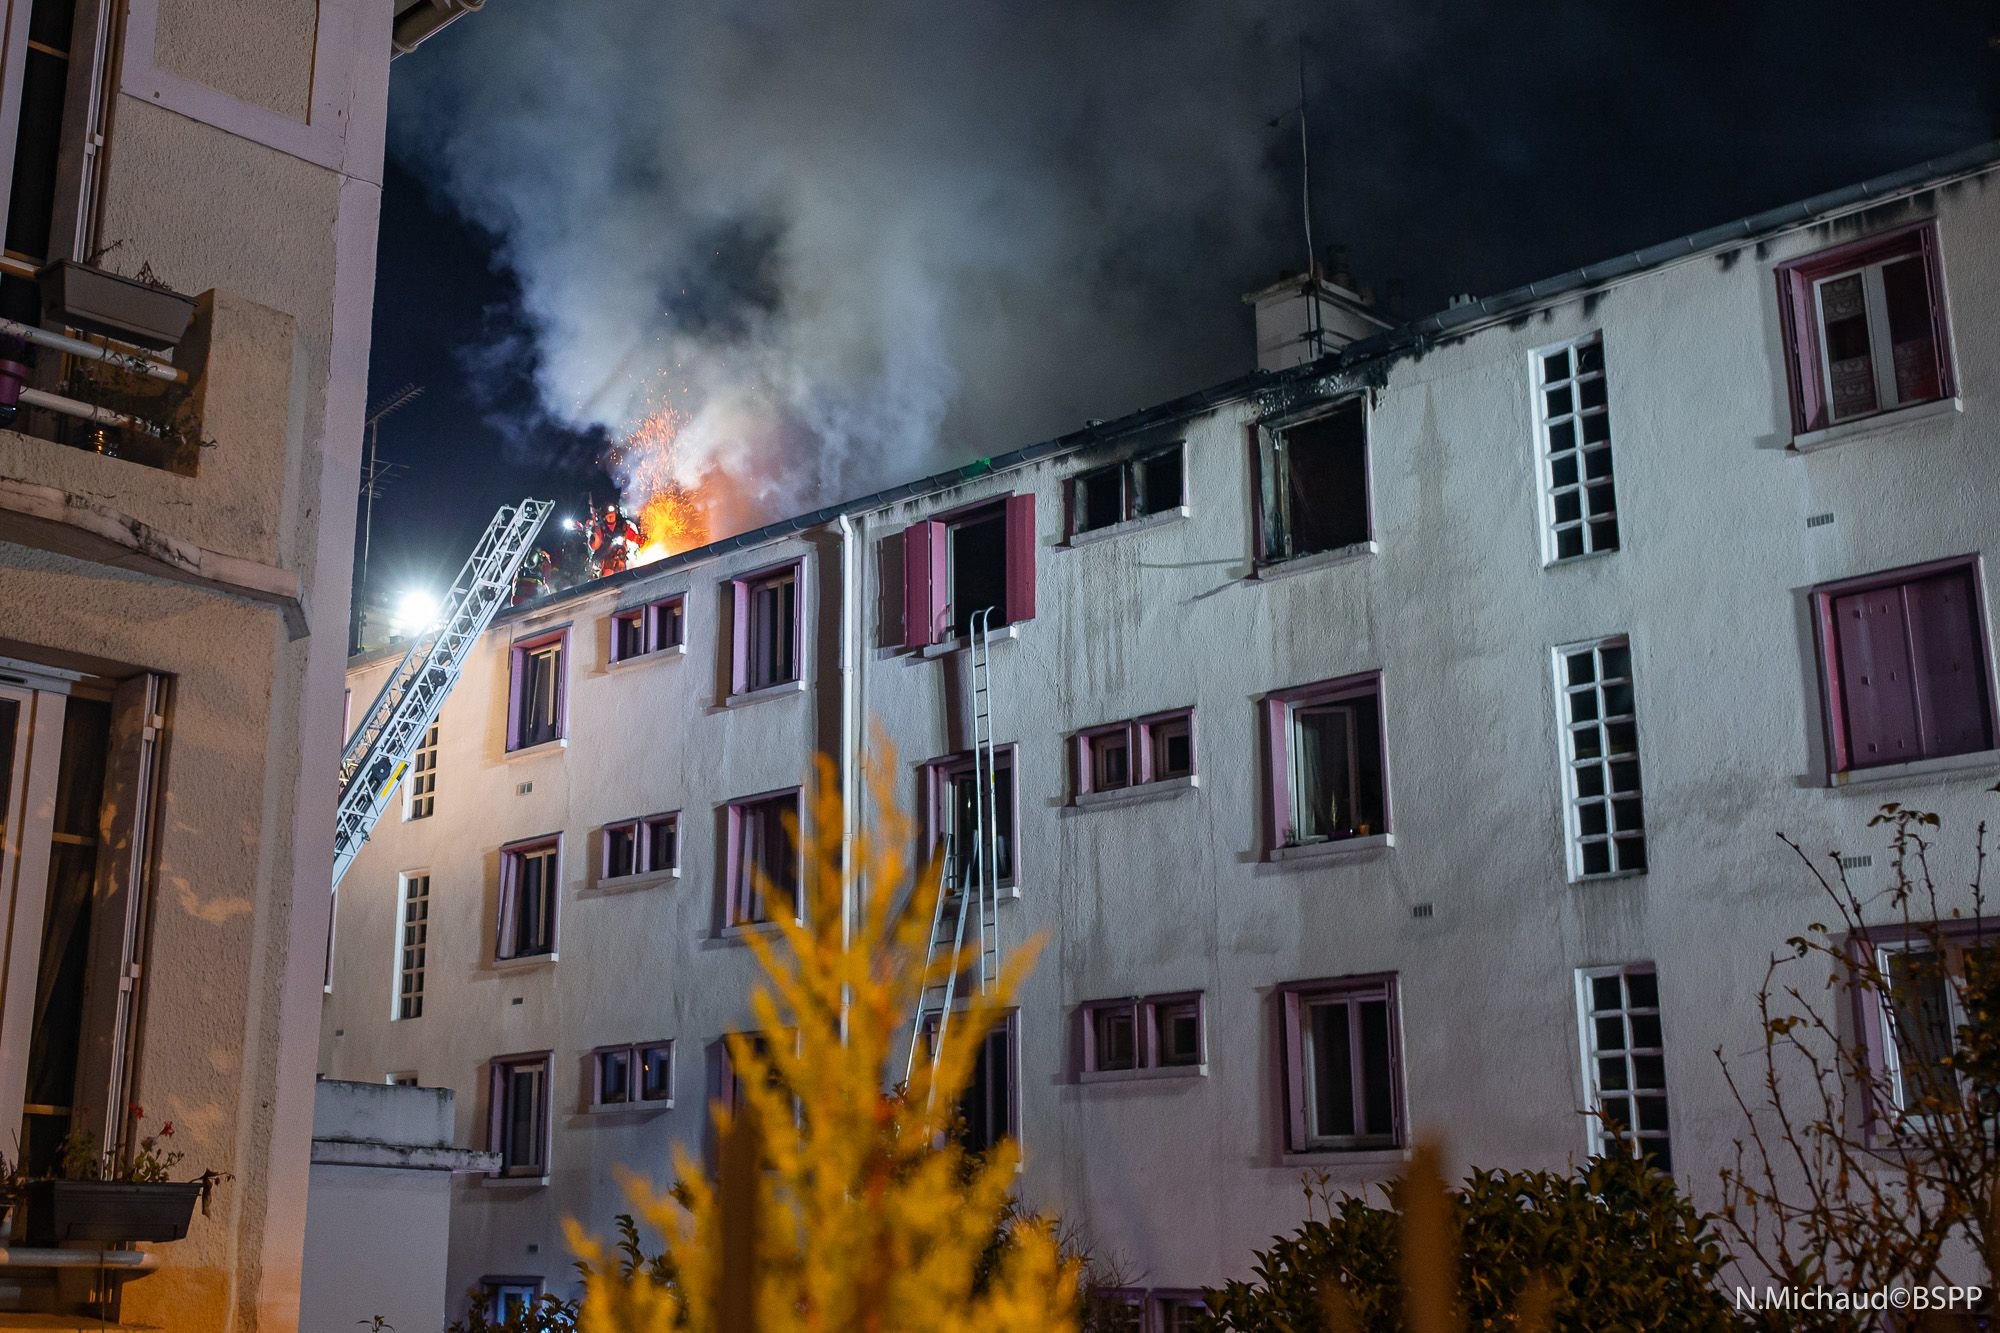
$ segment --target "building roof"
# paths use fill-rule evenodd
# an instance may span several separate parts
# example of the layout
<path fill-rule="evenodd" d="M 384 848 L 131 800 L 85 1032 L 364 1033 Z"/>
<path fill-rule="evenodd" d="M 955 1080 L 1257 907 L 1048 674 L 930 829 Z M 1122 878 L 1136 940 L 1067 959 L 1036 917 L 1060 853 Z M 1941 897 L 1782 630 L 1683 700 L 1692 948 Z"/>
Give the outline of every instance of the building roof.
<path fill-rule="evenodd" d="M 1112 420 L 1095 423 L 1068 434 L 793 516 L 502 611 L 494 623 L 544 612 L 560 604 L 834 523 L 842 516 L 860 514 L 928 494 L 940 493 L 987 475 L 1093 445 L 1102 445 L 1253 396 L 1280 399 L 1364 382 L 1367 371 L 1589 290 L 1603 288 L 1634 276 L 1926 191 L 2000 167 L 2000 140 L 1994 140 L 1850 185 L 1451 307 L 1343 346 L 1316 360 L 1278 371 L 1257 371 Z M 467 0 L 430 0 L 445 5 Z"/>

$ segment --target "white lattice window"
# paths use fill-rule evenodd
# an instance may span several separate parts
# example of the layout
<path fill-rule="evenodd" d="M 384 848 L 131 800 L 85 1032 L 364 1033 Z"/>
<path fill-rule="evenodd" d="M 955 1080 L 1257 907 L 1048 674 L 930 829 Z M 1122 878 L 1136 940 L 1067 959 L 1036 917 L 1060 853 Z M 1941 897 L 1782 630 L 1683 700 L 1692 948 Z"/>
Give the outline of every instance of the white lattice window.
<path fill-rule="evenodd" d="M 1612 441 L 1603 345 L 1599 334 L 1534 354 L 1545 517 L 1545 560 L 1550 563 L 1617 549 L 1620 544 L 1613 470 Z"/>
<path fill-rule="evenodd" d="M 1643 871 L 1647 864 L 1631 649 L 1623 636 L 1560 648 L 1556 654 L 1557 687 L 1562 718 L 1570 876 L 1575 879 Z"/>

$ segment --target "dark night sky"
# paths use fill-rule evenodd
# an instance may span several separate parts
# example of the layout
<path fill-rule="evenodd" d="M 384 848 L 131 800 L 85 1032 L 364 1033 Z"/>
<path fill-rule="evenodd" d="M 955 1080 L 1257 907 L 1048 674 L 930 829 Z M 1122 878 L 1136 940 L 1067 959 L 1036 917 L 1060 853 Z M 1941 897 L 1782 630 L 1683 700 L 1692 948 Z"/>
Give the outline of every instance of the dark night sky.
<path fill-rule="evenodd" d="M 754 454 L 795 480 L 760 499 L 768 517 L 1047 436 L 1242 372 L 1251 364 L 1249 314 L 1236 297 L 1300 263 L 1295 122 L 1269 128 L 1293 103 L 1299 10 L 1285 3 L 1022 3 L 973 19 L 898 0 L 817 9 L 805 0 L 768 0 L 723 16 L 659 7 L 655 0 L 498 0 L 396 65 L 371 364 L 371 402 L 414 380 L 428 392 L 383 425 L 383 455 L 409 467 L 376 510 L 373 580 L 379 588 L 448 578 L 497 504 L 531 493 L 572 508 L 615 487 L 594 464 L 605 438 L 587 423 L 623 419 L 622 383 L 687 384 L 716 410 L 703 437 L 725 461 Z M 1345 243 L 1360 281 L 1404 280 L 1408 315 L 1426 313 L 1457 291 L 1490 292 L 1895 168 L 1990 137 L 1985 2 L 1501 3 L 1408 0 L 1392 7 L 1312 6 L 1305 28 L 1318 238 Z M 756 383 L 748 408 L 729 399 L 735 382 Z"/>

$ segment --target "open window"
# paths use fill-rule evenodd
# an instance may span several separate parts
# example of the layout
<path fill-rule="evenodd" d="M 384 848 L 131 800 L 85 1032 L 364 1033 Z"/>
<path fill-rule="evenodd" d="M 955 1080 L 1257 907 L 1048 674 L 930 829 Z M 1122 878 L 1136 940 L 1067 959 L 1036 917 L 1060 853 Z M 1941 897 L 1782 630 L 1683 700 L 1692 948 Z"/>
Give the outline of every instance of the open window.
<path fill-rule="evenodd" d="M 970 754 L 961 754 L 934 761 L 925 767 L 928 790 L 927 851 L 939 850 L 949 853 L 954 883 L 960 887 L 972 885 L 979 824 L 975 758 Z M 997 747 L 994 758 L 992 817 L 995 825 L 995 874 L 992 882 L 1003 888 L 1016 884 L 1016 848 L 1018 836 L 1014 746 Z M 940 842 L 949 835 L 949 847 L 940 849 Z"/>
<path fill-rule="evenodd" d="M 1257 513 L 1258 558 L 1265 564 L 1356 546 L 1372 539 L 1367 448 L 1367 416 L 1364 400 L 1357 396 L 1309 419 L 1278 426 L 1261 425 L 1256 429 Z"/>
<path fill-rule="evenodd" d="M 728 808 L 728 842 L 725 885 L 724 926 L 733 927 L 757 925 L 773 921 L 778 910 L 797 916 L 801 905 L 801 860 L 792 830 L 798 828 L 799 794 L 796 789 L 732 803 Z"/>
<path fill-rule="evenodd" d="M 1394 976 L 1379 976 L 1287 985 L 1280 990 L 1285 1042 L 1285 1071 L 1289 1150 L 1296 1152 L 1353 1151 L 1401 1147 L 1406 1139 L 1401 1083 L 1401 1051 Z"/>
<path fill-rule="evenodd" d="M 1018 1138 L 1018 1041 L 1017 1014 L 1010 1012 L 996 1020 L 992 1028 L 982 1037 L 971 1078 L 959 1100 L 953 1135 L 966 1151 L 976 1154 L 986 1152 L 1004 1138 Z M 938 1013 L 926 1014 L 923 1025 L 925 1059 L 936 1047 L 938 1028 Z M 954 1012 L 954 1021 L 962 1021 L 962 1016 Z"/>
<path fill-rule="evenodd" d="M 550 1116 L 551 1052 L 542 1051 L 496 1058 L 490 1063 L 488 1149 L 500 1156 L 499 1176 L 507 1177 L 546 1177 L 549 1165 L 551 1120 Z"/>
<path fill-rule="evenodd" d="M 1952 396 L 1956 390 L 1935 223 L 1927 222 L 1821 252 L 1784 265 L 1778 271 L 1795 429 L 1803 433 Z"/>
<path fill-rule="evenodd" d="M 1035 495 L 1023 493 L 941 518 L 916 521 L 905 531 L 904 598 L 905 647 L 919 649 L 966 636 L 976 613 L 988 609 L 990 627 L 1021 623 L 1035 616 Z"/>
<path fill-rule="evenodd" d="M 555 742 L 565 735 L 566 697 L 565 661 L 567 629 L 515 642 L 511 651 L 511 682 L 508 737 L 508 750 L 513 751 Z"/>
<path fill-rule="evenodd" d="M 499 922 L 495 959 L 509 961 L 555 955 L 560 855 L 560 836 L 552 836 L 511 844 L 500 852 Z"/>
<path fill-rule="evenodd" d="M 1270 837 L 1276 850 L 1390 833 L 1380 676 L 1372 673 L 1281 692 L 1265 699 L 1269 737 Z"/>
<path fill-rule="evenodd" d="M 802 561 L 792 561 L 782 566 L 730 581 L 733 610 L 731 694 L 740 696 L 801 680 L 802 642 Z"/>

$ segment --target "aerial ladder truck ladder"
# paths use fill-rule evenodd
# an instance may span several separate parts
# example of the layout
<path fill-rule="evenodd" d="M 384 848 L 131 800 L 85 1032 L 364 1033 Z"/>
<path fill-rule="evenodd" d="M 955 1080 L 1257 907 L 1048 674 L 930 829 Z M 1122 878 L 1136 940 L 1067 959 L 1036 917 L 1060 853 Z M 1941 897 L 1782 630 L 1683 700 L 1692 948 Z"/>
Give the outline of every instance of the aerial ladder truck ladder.
<path fill-rule="evenodd" d="M 463 668 L 464 658 L 500 609 L 510 603 L 516 575 L 553 506 L 551 502 L 528 499 L 498 511 L 464 565 L 440 609 L 438 620 L 416 639 L 347 742 L 341 758 L 332 883 L 336 888 L 380 817 Z"/>
<path fill-rule="evenodd" d="M 955 846 L 956 802 L 947 802 L 939 864 L 940 885 L 933 913 L 924 976 L 911 1033 L 905 1076 L 908 1087 L 928 1038 L 928 1061 L 934 1077 L 948 1024 L 958 1001 L 962 975 L 982 995 L 991 995 L 998 982 L 1002 956 L 997 917 L 999 829 L 996 794 L 997 759 L 993 736 L 990 660 L 992 607 L 973 613 L 967 632 L 974 784 L 972 847 Z"/>

